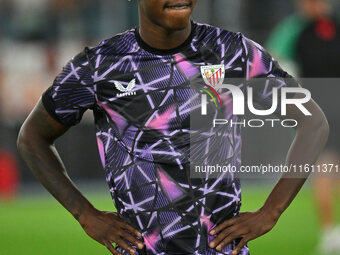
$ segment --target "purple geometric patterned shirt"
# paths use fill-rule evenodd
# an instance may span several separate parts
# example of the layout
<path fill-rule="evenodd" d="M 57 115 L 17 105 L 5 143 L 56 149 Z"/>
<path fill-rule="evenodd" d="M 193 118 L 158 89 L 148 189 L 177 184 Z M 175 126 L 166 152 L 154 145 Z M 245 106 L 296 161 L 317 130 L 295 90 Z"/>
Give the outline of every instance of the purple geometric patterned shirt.
<path fill-rule="evenodd" d="M 190 143 L 194 130 L 190 129 L 190 116 L 193 109 L 199 110 L 191 99 L 206 85 L 202 77 L 200 67 L 224 64 L 225 78 L 272 77 L 289 77 L 263 48 L 240 33 L 235 33 L 208 25 L 192 22 L 192 31 L 188 39 L 180 46 L 170 50 L 159 50 L 149 47 L 139 36 L 138 29 L 130 30 L 103 41 L 96 47 L 88 48 L 73 58 L 56 78 L 53 84 L 43 95 L 43 104 L 51 116 L 67 127 L 79 123 L 85 110 L 91 109 L 94 115 L 99 152 L 115 207 L 121 217 L 142 232 L 145 247 L 142 251 L 138 250 L 138 254 L 230 254 L 239 240 L 234 241 L 219 252 L 209 247 L 208 242 L 213 239 L 208 233 L 209 229 L 238 214 L 241 204 L 241 191 L 239 179 L 232 176 L 221 176 L 217 178 L 190 178 L 190 155 L 196 154 L 196 158 L 208 158 L 203 149 Z M 220 140 L 214 154 L 234 165 L 241 165 L 241 135 L 240 128 L 230 128 L 225 130 L 228 138 Z M 268 87 L 257 87 L 255 91 L 255 100 L 264 106 L 271 105 L 271 95 L 267 93 Z M 238 117 L 232 115 L 229 107 L 232 101 L 230 94 L 223 92 L 220 96 L 226 108 L 225 117 L 237 121 Z M 203 143 L 207 144 L 215 142 L 214 133 L 204 138 Z M 248 249 L 245 245 L 240 254 L 248 254 Z M 242 84 L 238 86 L 244 90 L 246 86 Z M 122 248 L 117 248 L 124 254 Z"/>

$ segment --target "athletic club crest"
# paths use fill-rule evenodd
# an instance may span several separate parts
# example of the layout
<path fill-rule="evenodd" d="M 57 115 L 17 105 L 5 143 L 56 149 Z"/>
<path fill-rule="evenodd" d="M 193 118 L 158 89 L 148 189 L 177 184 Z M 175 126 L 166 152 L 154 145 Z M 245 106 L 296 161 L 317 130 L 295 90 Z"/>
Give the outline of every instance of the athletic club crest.
<path fill-rule="evenodd" d="M 220 65 L 215 65 L 205 66 L 201 66 L 201 73 L 204 80 L 206 84 L 211 86 L 214 87 L 221 85 L 223 83 L 225 75 L 225 71 L 224 64 Z"/>

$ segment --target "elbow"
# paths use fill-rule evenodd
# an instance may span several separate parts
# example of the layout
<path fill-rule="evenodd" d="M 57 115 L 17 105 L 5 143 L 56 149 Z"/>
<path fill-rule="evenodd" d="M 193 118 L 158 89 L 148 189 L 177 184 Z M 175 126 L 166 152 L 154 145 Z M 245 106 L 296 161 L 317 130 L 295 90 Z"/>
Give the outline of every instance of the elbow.
<path fill-rule="evenodd" d="M 38 138 L 37 135 L 35 135 L 34 129 L 30 128 L 26 121 L 22 126 L 19 132 L 17 139 L 17 149 L 20 155 L 23 157 L 26 152 L 31 151 L 32 151 L 37 144 L 39 140 L 39 136 Z"/>
<path fill-rule="evenodd" d="M 300 135 L 306 136 L 306 135 L 312 140 L 316 140 L 320 142 L 321 143 L 325 143 L 327 142 L 330 130 L 329 125 L 327 119 L 323 113 L 320 114 L 316 115 L 315 114 L 312 118 L 308 117 L 301 121 L 297 128 L 297 133 L 302 134 Z"/>
<path fill-rule="evenodd" d="M 329 124 L 326 117 L 323 115 L 322 117 L 318 118 L 318 119 L 312 127 L 315 133 L 319 138 L 319 139 L 325 143 L 327 142 L 330 130 L 329 125 Z"/>
<path fill-rule="evenodd" d="M 20 155 L 24 158 L 28 155 L 27 154 L 37 150 L 37 148 L 46 148 L 53 144 L 54 143 L 50 141 L 40 134 L 36 128 L 28 122 L 26 121 L 22 126 L 18 134 L 17 141 L 17 149 Z"/>
<path fill-rule="evenodd" d="M 325 142 L 327 142 L 329 136 L 330 130 L 329 124 L 326 118 L 327 117 L 325 117 L 320 129 L 323 131 L 321 131 L 323 135 L 325 138 Z"/>
<path fill-rule="evenodd" d="M 23 125 L 20 130 L 17 139 L 17 149 L 20 155 L 23 155 L 24 152 L 27 147 L 29 147 L 29 140 L 27 136 L 27 132 L 25 130 L 25 126 Z"/>

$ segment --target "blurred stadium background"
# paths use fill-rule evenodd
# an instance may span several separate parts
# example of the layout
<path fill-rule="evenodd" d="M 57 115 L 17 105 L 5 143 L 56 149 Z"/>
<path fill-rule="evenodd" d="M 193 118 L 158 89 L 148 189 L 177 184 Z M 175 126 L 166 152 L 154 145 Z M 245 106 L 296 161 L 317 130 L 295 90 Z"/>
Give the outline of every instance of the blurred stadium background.
<path fill-rule="evenodd" d="M 138 22 L 136 0 L 129 2 L 125 0 L 0 0 L 0 155 L 8 155 L 3 158 L 4 164 L 18 170 L 19 183 L 15 197 L 0 197 L 0 255 L 39 254 L 80 254 L 85 255 L 108 254 L 107 250 L 86 236 L 78 224 L 38 183 L 19 157 L 16 148 L 16 139 L 20 126 L 42 93 L 51 83 L 64 64 L 85 46 L 91 46 L 106 38 L 135 26 Z M 200 22 L 208 23 L 235 31 L 241 31 L 249 37 L 264 45 L 273 27 L 294 11 L 294 0 L 199 0 L 194 19 Z M 283 216 L 273 231 L 249 244 L 253 255 L 297 255 L 314 254 L 319 236 L 319 227 L 311 186 L 307 185 Z M 56 143 L 71 177 L 96 206 L 103 210 L 114 210 L 98 155 L 91 113 L 87 113 L 81 124 L 73 128 Z M 270 149 L 273 156 L 270 160 L 274 163 L 284 162 L 285 155 L 292 135 L 286 130 L 278 130 L 268 136 L 265 130 L 258 130 L 255 136 L 245 131 L 244 152 L 248 162 L 255 162 Z M 243 204 L 242 211 L 259 209 L 276 180 L 264 181 L 247 180 L 243 182 Z M 269 139 L 255 139 L 266 135 Z M 280 148 L 274 146 L 280 143 Z"/>

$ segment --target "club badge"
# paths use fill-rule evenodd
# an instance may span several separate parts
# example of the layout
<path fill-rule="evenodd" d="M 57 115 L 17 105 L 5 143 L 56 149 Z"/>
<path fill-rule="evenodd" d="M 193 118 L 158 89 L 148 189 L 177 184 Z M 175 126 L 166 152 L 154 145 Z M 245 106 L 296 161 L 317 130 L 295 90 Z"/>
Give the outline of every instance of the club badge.
<path fill-rule="evenodd" d="M 220 64 L 222 65 L 215 65 L 205 66 L 201 66 L 201 73 L 204 80 L 206 84 L 212 86 L 212 87 L 216 87 L 222 84 L 223 84 L 224 79 L 225 75 L 225 71 L 224 64 Z"/>

